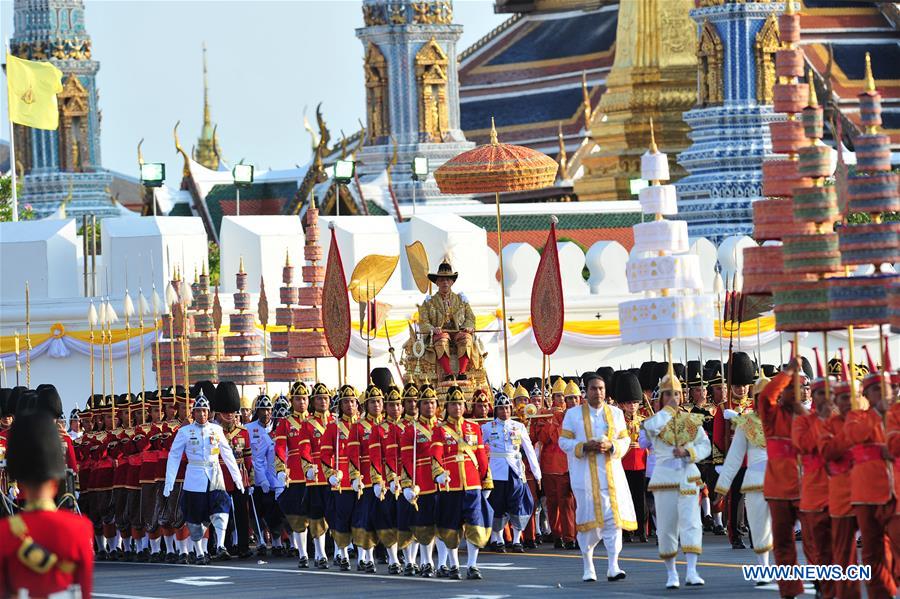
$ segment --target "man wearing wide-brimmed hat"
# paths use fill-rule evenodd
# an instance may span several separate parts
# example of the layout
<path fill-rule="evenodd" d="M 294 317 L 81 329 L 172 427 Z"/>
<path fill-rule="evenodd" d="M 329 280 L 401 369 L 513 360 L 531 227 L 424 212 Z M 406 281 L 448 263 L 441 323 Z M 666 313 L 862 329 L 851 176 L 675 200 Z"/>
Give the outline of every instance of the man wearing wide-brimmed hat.
<path fill-rule="evenodd" d="M 419 309 L 419 320 L 421 332 L 425 334 L 431 334 L 432 341 L 437 361 L 442 369 L 446 380 L 454 378 L 465 379 L 471 356 L 474 350 L 473 339 L 475 324 L 474 314 L 465 296 L 450 291 L 458 276 L 446 258 L 438 267 L 437 272 L 428 274 L 428 279 L 437 285 L 438 291 L 435 295 L 427 297 Z M 455 347 L 458 363 L 458 373 L 454 375 L 451 369 L 450 356 L 451 344 Z"/>

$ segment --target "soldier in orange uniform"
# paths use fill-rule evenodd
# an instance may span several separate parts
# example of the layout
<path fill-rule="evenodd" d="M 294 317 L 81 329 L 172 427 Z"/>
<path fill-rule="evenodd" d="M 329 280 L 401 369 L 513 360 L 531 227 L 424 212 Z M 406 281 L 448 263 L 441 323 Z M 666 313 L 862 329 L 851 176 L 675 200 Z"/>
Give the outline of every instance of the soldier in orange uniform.
<path fill-rule="evenodd" d="M 868 598 L 879 599 L 894 596 L 898 590 L 892 573 L 893 561 L 887 534 L 887 526 L 896 509 L 893 475 L 892 457 L 888 449 L 883 418 L 889 407 L 889 401 L 881 397 L 881 386 L 868 377 L 863 386 L 869 402 L 868 408 L 852 409 L 846 419 L 843 430 L 853 461 L 851 472 L 851 500 L 862 540 L 861 561 L 871 567 L 871 578 L 867 583 Z"/>
<path fill-rule="evenodd" d="M 567 387 L 563 379 L 557 378 L 551 387 L 551 406 L 548 411 L 553 416 L 545 421 L 539 429 L 536 439 L 540 447 L 539 459 L 543 477 L 542 482 L 547 500 L 548 519 L 556 548 L 575 549 L 575 510 L 574 497 L 570 484 L 566 454 L 560 449 L 558 444 L 562 422 L 566 408 L 564 397 Z M 573 384 L 574 392 L 580 396 L 580 391 Z"/>
<path fill-rule="evenodd" d="M 17 482 L 25 502 L 23 512 L 0 521 L 0 596 L 47 597 L 60 592 L 90 598 L 93 572 L 92 526 L 88 518 L 65 511 L 57 511 L 54 502 L 59 482 L 65 475 L 65 464 L 57 436 L 58 427 L 51 417 L 40 411 L 18 415 L 7 435 L 7 467 L 11 478 Z"/>
<path fill-rule="evenodd" d="M 483 578 L 477 566 L 478 550 L 486 545 L 490 536 L 493 511 L 486 498 L 493 487 L 488 458 L 483 442 L 481 428 L 475 423 L 462 418 L 465 400 L 461 390 L 456 386 L 449 388 L 445 405 L 446 419 L 433 429 L 431 446 L 432 466 L 431 476 L 440 492 L 436 520 L 437 534 L 449 550 L 449 565 L 448 578 L 460 579 L 458 552 L 461 531 L 468 543 L 467 579 L 479 579 Z"/>
<path fill-rule="evenodd" d="M 299 551 L 298 568 L 304 569 L 310 567 L 307 552 L 307 518 L 303 509 L 307 480 L 302 458 L 305 454 L 308 458 L 310 440 L 302 434 L 308 417 L 309 390 L 301 380 L 292 384 L 290 389 L 291 415 L 280 420 L 275 431 L 275 455 L 285 464 L 287 471 L 286 487 L 277 499 L 279 505 L 291 529 L 294 541 Z"/>
<path fill-rule="evenodd" d="M 800 454 L 802 471 L 799 508 L 800 512 L 800 520 L 803 532 L 802 541 L 808 563 L 816 565 L 829 565 L 833 563 L 831 548 L 831 521 L 828 510 L 828 478 L 825 468 L 825 460 L 820 451 L 818 445 L 820 430 L 824 424 L 834 413 L 834 404 L 826 396 L 825 387 L 826 383 L 821 363 L 816 352 L 819 377 L 811 383 L 811 389 L 814 411 L 808 414 L 795 416 L 792 426 L 792 442 Z M 835 586 L 833 581 L 821 581 L 816 583 L 823 599 L 832 599 L 835 595 Z"/>
<path fill-rule="evenodd" d="M 772 521 L 773 551 L 777 565 L 797 565 L 797 558 L 794 531 L 794 525 L 798 518 L 798 505 L 800 497 L 799 473 L 796 449 L 791 440 L 794 416 L 806 413 L 796 400 L 793 387 L 789 388 L 795 374 L 801 370 L 798 361 L 795 357 L 782 372 L 776 374 L 760 394 L 757 401 L 757 410 L 766 436 L 767 461 L 763 492 L 768 503 Z M 803 594 L 803 583 L 798 580 L 778 580 L 781 597 L 795 597 Z"/>
<path fill-rule="evenodd" d="M 429 578 L 435 576 L 433 556 L 435 533 L 435 518 L 437 507 L 437 498 L 435 481 L 432 477 L 432 468 L 431 448 L 433 431 L 436 427 L 437 396 L 433 388 L 426 384 L 418 391 L 418 417 L 404 429 L 400 444 L 400 453 L 402 466 L 401 483 L 404 498 L 413 509 L 409 514 L 409 526 L 420 549 L 420 573 L 422 577 Z"/>

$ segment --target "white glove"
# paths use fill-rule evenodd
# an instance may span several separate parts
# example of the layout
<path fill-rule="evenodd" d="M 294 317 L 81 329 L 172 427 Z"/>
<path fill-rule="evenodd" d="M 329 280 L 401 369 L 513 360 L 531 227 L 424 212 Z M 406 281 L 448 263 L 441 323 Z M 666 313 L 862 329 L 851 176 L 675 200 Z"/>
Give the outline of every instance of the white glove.
<path fill-rule="evenodd" d="M 12 484 L 8 490 L 9 497 L 11 501 L 15 502 L 19 494 L 19 490 L 16 484 Z"/>
<path fill-rule="evenodd" d="M 738 414 L 739 413 L 734 410 L 730 409 L 725 409 L 723 412 L 723 416 L 725 420 L 730 420 L 737 416 Z"/>
<path fill-rule="evenodd" d="M 714 469 L 717 474 L 720 474 L 722 470 L 722 466 L 721 465 L 718 465 L 714 466 Z"/>
<path fill-rule="evenodd" d="M 287 486 L 286 477 L 286 473 L 284 472 L 280 472 L 277 474 L 277 478 L 279 485 L 279 486 L 283 487 Z"/>
<path fill-rule="evenodd" d="M 170 495 L 173 489 L 173 487 L 168 485 L 164 487 L 163 492 L 164 497 L 168 498 Z"/>
<path fill-rule="evenodd" d="M 362 486 L 362 482 L 360 478 L 354 478 L 351 482 L 351 487 L 355 492 L 359 492 Z"/>
<path fill-rule="evenodd" d="M 383 489 L 382 485 L 378 483 L 375 483 L 373 489 L 374 493 L 377 498 L 381 498 Z"/>
<path fill-rule="evenodd" d="M 416 497 L 415 494 L 411 488 L 407 488 L 403 490 L 403 496 L 406 498 L 407 502 L 412 503 Z"/>
<path fill-rule="evenodd" d="M 483 492 L 482 493 L 485 500 L 488 500 L 490 495 L 492 491 L 490 489 L 488 490 L 483 490 Z"/>
<path fill-rule="evenodd" d="M 328 479 L 329 484 L 333 487 L 337 487 L 339 483 L 339 479 L 335 475 L 331 475 Z"/>
<path fill-rule="evenodd" d="M 259 486 L 261 489 L 263 493 L 267 494 L 270 490 L 270 486 L 267 480 L 263 480 Z"/>
<path fill-rule="evenodd" d="M 389 485 L 389 488 L 390 492 L 396 495 L 398 488 L 398 484 L 396 480 L 392 480 Z"/>
<path fill-rule="evenodd" d="M 311 468 L 306 471 L 306 478 L 311 481 L 315 480 L 317 475 L 316 470 L 315 468 Z"/>
<path fill-rule="evenodd" d="M 281 486 L 275 489 L 275 499 L 277 500 L 283 492 L 285 487 Z"/>
<path fill-rule="evenodd" d="M 435 478 L 435 481 L 438 486 L 443 486 L 448 483 L 449 477 L 449 476 L 446 472 L 439 475 Z"/>

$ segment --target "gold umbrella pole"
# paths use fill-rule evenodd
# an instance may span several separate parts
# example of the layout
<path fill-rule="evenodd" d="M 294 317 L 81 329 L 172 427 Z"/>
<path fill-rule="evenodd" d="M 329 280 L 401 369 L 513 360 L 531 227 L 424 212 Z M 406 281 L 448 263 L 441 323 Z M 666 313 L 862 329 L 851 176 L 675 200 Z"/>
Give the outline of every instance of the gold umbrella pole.
<path fill-rule="evenodd" d="M 501 291 L 501 313 L 503 324 L 502 330 L 503 334 L 504 361 L 505 369 L 505 378 L 507 384 L 510 381 L 509 370 L 508 345 L 505 297 L 505 282 L 502 251 L 503 251 L 501 218 L 499 196 L 499 192 L 495 192 L 496 218 L 498 249 L 500 277 Z"/>
<path fill-rule="evenodd" d="M 30 301 L 29 284 L 26 280 L 25 287 L 25 323 L 26 331 L 25 335 L 26 363 L 26 386 L 30 388 L 30 356 L 32 348 L 30 333 Z"/>
<path fill-rule="evenodd" d="M 854 328 L 852 325 L 847 327 L 848 337 L 849 364 L 848 371 L 849 369 L 848 376 L 850 385 L 851 397 L 851 403 L 852 409 L 861 409 L 860 402 L 856 395 L 857 385 L 855 374 L 855 360 L 854 337 Z"/>
<path fill-rule="evenodd" d="M 547 395 L 546 391 L 547 387 L 547 355 L 542 353 L 542 364 L 541 387 L 541 401 L 542 407 L 548 407 L 546 404 L 546 399 Z"/>
<path fill-rule="evenodd" d="M 14 338 L 15 367 L 16 373 L 16 386 L 20 386 L 20 371 L 21 373 L 20 352 L 19 335 L 18 331 L 15 331 Z"/>

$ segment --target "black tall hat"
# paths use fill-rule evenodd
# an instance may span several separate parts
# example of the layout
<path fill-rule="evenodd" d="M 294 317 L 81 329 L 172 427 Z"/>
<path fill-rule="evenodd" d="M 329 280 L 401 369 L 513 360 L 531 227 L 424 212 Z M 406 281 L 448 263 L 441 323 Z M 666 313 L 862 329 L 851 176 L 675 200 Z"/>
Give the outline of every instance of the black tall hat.
<path fill-rule="evenodd" d="M 615 399 L 618 403 L 635 402 L 639 402 L 643 401 L 643 395 L 641 385 L 639 378 L 629 371 L 619 371 L 616 376 Z"/>
<path fill-rule="evenodd" d="M 9 405 L 10 403 L 9 399 L 12 393 L 12 389 L 8 388 L 0 388 L 0 417 L 5 417 L 13 415 L 13 413 L 10 409 Z"/>
<path fill-rule="evenodd" d="M 33 412 L 39 409 L 39 398 L 37 392 L 26 388 L 21 393 L 18 397 L 16 405 L 16 415 L 19 415 Z"/>
<path fill-rule="evenodd" d="M 726 376 L 731 375 L 731 384 L 736 385 L 752 385 L 756 380 L 756 367 L 749 355 L 744 352 L 733 352 L 730 364 L 726 364 L 725 370 Z"/>
<path fill-rule="evenodd" d="M 700 387 L 705 379 L 702 375 L 704 374 L 700 360 L 691 360 L 687 362 L 687 375 L 686 382 L 688 387 Z"/>
<path fill-rule="evenodd" d="M 47 412 L 39 410 L 17 416 L 7 435 L 7 469 L 12 480 L 25 483 L 40 484 L 49 480 L 62 479 L 65 475 L 65 463 L 60 443 L 60 434 L 58 426 Z"/>
<path fill-rule="evenodd" d="M 686 369 L 684 364 L 676 362 L 677 363 L 673 363 L 673 371 L 677 379 L 682 382 L 686 382 Z"/>
<path fill-rule="evenodd" d="M 52 418 L 63 418 L 63 411 L 62 400 L 55 386 L 51 385 L 41 385 L 37 391 L 38 395 L 38 403 L 41 409 L 44 409 Z"/>
<path fill-rule="evenodd" d="M 651 391 L 656 388 L 660 378 L 656 372 L 656 362 L 648 361 L 641 364 L 640 369 L 639 379 L 641 387 L 644 391 Z"/>
<path fill-rule="evenodd" d="M 762 364 L 760 367 L 762 373 L 765 377 L 770 379 L 775 376 L 778 371 L 775 365 L 769 364 Z"/>
<path fill-rule="evenodd" d="M 231 412 L 238 412 L 240 408 L 241 395 L 235 383 L 230 381 L 224 381 L 219 383 L 216 390 L 212 407 L 214 411 L 226 413 Z"/>
<path fill-rule="evenodd" d="M 704 365 L 704 371 L 722 371 L 722 361 L 714 359 L 711 359 L 706 361 Z"/>
<path fill-rule="evenodd" d="M 615 369 L 609 366 L 602 366 L 596 369 L 596 373 L 604 380 L 606 389 L 608 394 L 615 390 L 614 381 L 614 377 Z"/>
<path fill-rule="evenodd" d="M 208 380 L 200 380 L 191 388 L 191 398 L 196 399 L 199 395 L 200 390 L 206 398 L 210 400 L 215 397 L 216 391 L 216 385 Z"/>
<path fill-rule="evenodd" d="M 391 371 L 386 367 L 378 367 L 371 370 L 371 381 L 376 386 L 386 395 L 390 389 L 391 386 L 394 382 Z"/>

